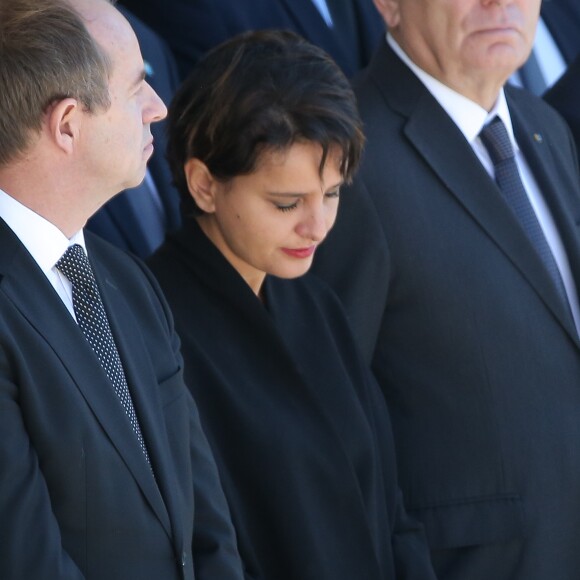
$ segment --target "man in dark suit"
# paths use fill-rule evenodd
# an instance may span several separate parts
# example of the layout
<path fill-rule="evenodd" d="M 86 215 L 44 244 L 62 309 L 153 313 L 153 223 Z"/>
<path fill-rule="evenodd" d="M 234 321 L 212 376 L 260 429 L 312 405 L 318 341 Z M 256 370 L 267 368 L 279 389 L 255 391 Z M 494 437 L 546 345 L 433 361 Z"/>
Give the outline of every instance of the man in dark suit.
<path fill-rule="evenodd" d="M 186 76 L 200 56 L 213 47 L 237 34 L 250 30 L 277 28 L 293 30 L 314 44 L 318 45 L 331 55 L 349 77 L 367 63 L 385 29 L 370 0 L 158 0 L 122 0 L 124 4 L 167 40 L 175 55 L 182 75 Z"/>
<path fill-rule="evenodd" d="M 545 0 L 542 4 L 533 48 L 528 59 L 520 69 L 510 78 L 510 82 L 523 87 L 540 96 L 559 79 L 568 66 L 580 52 L 580 4 L 574 0 Z"/>
<path fill-rule="evenodd" d="M 553 87 L 544 94 L 543 98 L 559 112 L 563 116 L 570 127 L 575 140 L 577 151 L 580 154 L 580 61 L 580 55 L 570 66 L 566 72 Z"/>
<path fill-rule="evenodd" d="M 341 297 L 388 401 L 397 445 L 400 479 L 408 509 L 424 522 L 437 575 L 443 580 L 566 580 L 578 577 L 580 521 L 580 358 L 578 290 L 580 283 L 580 196 L 577 166 L 571 135 L 560 117 L 533 94 L 511 87 L 502 88 L 507 78 L 526 58 L 532 43 L 541 0 L 375 0 L 391 32 L 355 86 L 368 140 L 362 168 L 352 187 L 342 193 L 337 225 L 317 253 L 314 271 L 331 283 Z"/>
<path fill-rule="evenodd" d="M 580 52 L 580 4 L 575 0 L 543 0 L 541 8 L 541 16 L 564 59 L 568 63 L 572 62 Z"/>
<path fill-rule="evenodd" d="M 11 0 L 0 7 L 2 94 L 0 98 L 0 420 L 0 578 L 8 580 L 94 580 L 243 579 L 243 575 L 227 507 L 212 457 L 195 408 L 182 379 L 182 362 L 169 308 L 144 265 L 81 229 L 91 213 L 119 190 L 139 184 L 152 151 L 150 125 L 166 115 L 165 106 L 144 79 L 143 61 L 131 25 L 105 0 Z"/>
<path fill-rule="evenodd" d="M 148 163 L 148 170 L 142 183 L 117 195 L 97 211 L 89 220 L 86 227 L 117 246 L 142 258 L 148 257 L 163 241 L 166 233 L 178 227 L 180 221 L 178 192 L 172 185 L 170 172 L 165 156 L 165 121 L 153 124 L 151 130 L 155 143 L 155 150 Z M 177 68 L 172 54 L 165 42 L 152 30 L 125 8 L 119 7 L 120 11 L 130 23 L 138 39 L 145 62 L 147 81 L 165 103 L 169 103 L 179 83 Z"/>

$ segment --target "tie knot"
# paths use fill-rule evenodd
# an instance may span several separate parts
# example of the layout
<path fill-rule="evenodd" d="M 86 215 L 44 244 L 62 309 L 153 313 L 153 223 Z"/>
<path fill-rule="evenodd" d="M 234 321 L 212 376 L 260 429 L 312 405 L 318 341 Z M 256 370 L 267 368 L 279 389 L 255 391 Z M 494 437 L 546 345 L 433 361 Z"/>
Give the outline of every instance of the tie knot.
<path fill-rule="evenodd" d="M 494 165 L 506 160 L 514 158 L 514 151 L 508 133 L 504 124 L 497 115 L 490 123 L 483 128 L 480 134 L 481 139 L 489 154 Z"/>
<path fill-rule="evenodd" d="M 78 243 L 68 247 L 66 251 L 56 264 L 56 267 L 70 280 L 72 284 L 83 284 L 86 286 L 92 286 L 94 283 L 94 275 L 88 259 L 82 247 Z"/>

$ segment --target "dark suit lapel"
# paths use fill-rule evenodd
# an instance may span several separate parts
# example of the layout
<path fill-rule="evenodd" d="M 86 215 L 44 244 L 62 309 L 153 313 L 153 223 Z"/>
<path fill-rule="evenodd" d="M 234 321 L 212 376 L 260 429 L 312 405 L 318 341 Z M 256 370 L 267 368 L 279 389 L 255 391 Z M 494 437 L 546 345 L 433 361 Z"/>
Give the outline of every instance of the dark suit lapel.
<path fill-rule="evenodd" d="M 578 233 L 580 221 L 580 199 L 577 194 L 578 188 L 576 172 L 571 179 L 568 168 L 563 168 L 558 161 L 559 154 L 558 149 L 562 148 L 562 143 L 551 143 L 548 135 L 544 135 L 534 115 L 522 115 L 519 107 L 510 104 L 510 111 L 516 139 L 532 171 L 539 187 L 544 197 L 557 226 L 558 232 L 564 245 L 576 287 L 580 289 L 580 238 Z M 512 102 L 508 93 L 508 103 Z"/>
<path fill-rule="evenodd" d="M 163 208 L 164 217 L 167 231 L 173 230 L 179 227 L 181 220 L 179 206 L 180 204 L 178 191 L 170 185 L 172 178 L 164 159 L 154 156 L 149 163 L 149 168 L 158 192 Z M 155 146 L 165 151 L 165 145 L 164 140 L 156 137 Z"/>
<path fill-rule="evenodd" d="M 578 40 L 580 21 L 580 12 L 577 7 L 576 0 L 572 0 L 568 5 L 560 0 L 559 2 L 555 1 L 546 1 L 542 2 L 541 13 L 542 18 L 563 56 L 567 64 L 570 64 L 579 53 L 580 49 L 580 44 Z"/>
<path fill-rule="evenodd" d="M 313 4 L 311 0 L 280 0 L 280 2 L 287 10 L 295 24 L 297 30 L 306 38 L 319 38 L 324 39 L 326 43 L 331 38 L 332 34 L 321 15 Z"/>
<path fill-rule="evenodd" d="M 576 345 L 580 346 L 577 334 L 569 315 L 540 259 L 506 203 L 502 200 L 500 191 L 484 169 L 471 147 L 455 124 L 422 84 L 388 47 L 381 58 L 390 62 L 390 80 L 396 72 L 397 88 L 391 91 L 391 82 L 378 72 L 385 70 L 384 65 L 377 70 L 377 61 L 373 62 L 371 73 L 390 106 L 408 118 L 404 128 L 404 134 L 443 184 L 521 273 L 569 334 Z M 545 174 L 545 181 L 552 177 L 547 174 L 548 161 L 544 159 L 539 165 Z M 539 154 L 535 153 L 530 165 L 538 160 Z M 524 155 L 531 138 L 531 132 L 526 141 Z M 546 185 L 543 179 L 539 187 Z"/>
<path fill-rule="evenodd" d="M 510 105 L 510 112 L 516 138 L 521 149 L 529 164 L 557 224 L 559 232 L 564 242 L 572 268 L 576 284 L 580 286 L 580 264 L 578 260 L 580 256 L 580 240 L 578 234 L 578 226 L 580 222 L 580 199 L 578 195 L 577 172 L 571 178 L 569 168 L 561 168 L 560 154 L 563 144 L 559 142 L 551 142 L 538 125 L 535 118 L 531 121 L 532 117 L 522 115 L 519 107 Z M 510 97 L 508 92 L 508 103 L 512 103 Z"/>
<path fill-rule="evenodd" d="M 360 43 L 362 62 L 367 63 L 374 53 L 381 41 L 384 41 L 385 29 L 384 21 L 371 1 L 367 2 L 364 0 L 356 0 L 353 4 L 357 19 L 358 36 Z"/>
<path fill-rule="evenodd" d="M 280 2 L 287 10 L 294 24 L 294 29 L 304 37 L 333 55 L 336 61 L 346 67 L 348 66 L 347 74 L 353 74 L 358 68 L 358 64 L 356 55 L 347 53 L 334 31 L 330 29 L 311 0 L 280 0 Z"/>
<path fill-rule="evenodd" d="M 175 469 L 170 462 L 171 456 L 155 376 L 140 330 L 140 324 L 134 317 L 130 306 L 102 265 L 93 264 L 103 301 L 122 362 L 139 421 L 152 463 L 157 486 L 151 477 L 149 467 L 144 460 L 140 448 L 138 454 L 127 449 L 128 456 L 126 460 L 160 519 L 163 523 L 169 536 L 173 536 L 177 546 L 181 544 L 182 527 L 176 523 L 180 521 L 174 501 L 174 490 L 178 488 L 174 476 Z M 135 435 L 130 430 L 131 443 L 136 443 Z M 159 491 L 164 495 L 162 501 Z M 167 518 L 169 512 L 171 524 Z"/>
<path fill-rule="evenodd" d="M 0 286 L 21 313 L 46 341 L 60 359 L 94 414 L 97 421 L 121 456 L 171 538 L 170 522 L 154 479 L 123 409 L 105 373 L 81 331 L 48 281 L 30 255 L 5 224 L 0 219 L 0 242 L 11 248 L 2 255 L 12 255 L 9 265 L 4 259 L 0 266 L 1 281 Z M 145 433 L 151 433 L 149 416 L 142 421 L 140 404 L 137 413 Z"/>
<path fill-rule="evenodd" d="M 177 228 L 181 224 L 181 220 L 179 208 L 179 195 L 176 189 L 171 185 L 172 181 L 172 176 L 164 154 L 153 155 L 148 165 L 152 176 L 156 185 L 160 200 L 163 206 L 166 230 L 170 231 Z M 156 150 L 163 152 L 166 150 L 165 123 L 154 123 L 151 129 L 154 139 Z"/>

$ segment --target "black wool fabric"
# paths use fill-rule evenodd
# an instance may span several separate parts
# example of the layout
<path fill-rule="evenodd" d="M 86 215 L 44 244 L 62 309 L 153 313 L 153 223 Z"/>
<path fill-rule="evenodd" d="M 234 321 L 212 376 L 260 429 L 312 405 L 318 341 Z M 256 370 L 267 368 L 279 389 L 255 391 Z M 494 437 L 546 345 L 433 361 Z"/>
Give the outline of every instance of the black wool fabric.
<path fill-rule="evenodd" d="M 171 305 L 182 342 L 186 380 L 198 404 L 204 428 L 213 447 L 249 577 L 282 580 L 372 580 L 402 578 L 433 578 L 420 526 L 406 516 L 400 500 L 390 424 L 384 401 L 369 371 L 362 364 L 342 310 L 331 291 L 319 281 L 307 276 L 292 281 L 266 277 L 263 304 L 192 219 L 153 256 L 150 263 Z"/>

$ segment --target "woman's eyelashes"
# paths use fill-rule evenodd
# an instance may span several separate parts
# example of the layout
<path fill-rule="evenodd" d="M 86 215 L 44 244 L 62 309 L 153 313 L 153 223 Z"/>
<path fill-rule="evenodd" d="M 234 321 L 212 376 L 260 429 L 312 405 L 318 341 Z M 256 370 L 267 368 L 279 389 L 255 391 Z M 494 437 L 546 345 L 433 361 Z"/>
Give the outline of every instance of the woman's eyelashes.
<path fill-rule="evenodd" d="M 285 212 L 290 211 L 296 208 L 298 205 L 299 200 L 297 200 L 293 202 L 288 204 L 282 204 L 278 202 L 274 202 L 275 207 L 279 210 Z"/>
<path fill-rule="evenodd" d="M 295 209 L 298 205 L 302 199 L 301 197 L 290 203 L 281 203 L 278 201 L 273 202 L 275 206 L 278 210 L 286 212 Z M 324 195 L 326 199 L 334 199 L 339 198 L 340 194 L 340 187 L 335 189 L 327 192 Z"/>

